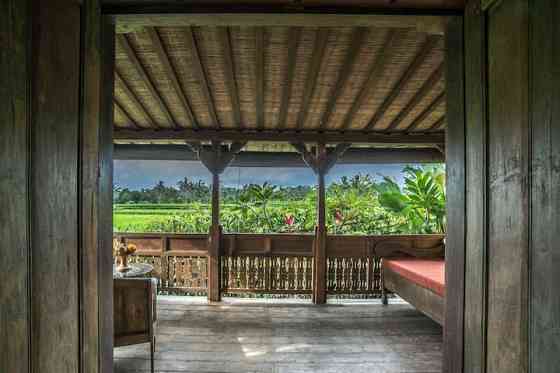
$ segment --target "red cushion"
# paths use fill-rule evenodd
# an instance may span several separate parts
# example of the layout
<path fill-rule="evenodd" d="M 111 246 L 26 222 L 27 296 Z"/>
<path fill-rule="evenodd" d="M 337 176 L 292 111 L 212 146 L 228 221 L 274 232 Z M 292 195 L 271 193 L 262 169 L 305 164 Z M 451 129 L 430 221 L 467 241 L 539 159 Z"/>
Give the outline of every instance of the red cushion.
<path fill-rule="evenodd" d="M 388 268 L 410 281 L 430 290 L 441 296 L 445 296 L 445 263 L 444 259 L 428 259 L 406 258 L 399 258 L 397 259 L 387 259 L 383 261 L 384 268 Z"/>

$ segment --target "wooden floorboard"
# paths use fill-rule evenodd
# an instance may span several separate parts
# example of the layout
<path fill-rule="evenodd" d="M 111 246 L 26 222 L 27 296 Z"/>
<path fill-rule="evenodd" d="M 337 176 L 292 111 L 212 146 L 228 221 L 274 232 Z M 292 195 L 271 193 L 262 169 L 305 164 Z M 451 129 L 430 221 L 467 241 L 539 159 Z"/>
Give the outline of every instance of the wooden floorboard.
<path fill-rule="evenodd" d="M 385 307 L 376 301 L 356 301 L 331 303 L 323 306 L 312 305 L 305 301 L 246 301 L 227 299 L 220 304 L 208 305 L 205 301 L 190 297 L 158 297 L 158 325 L 155 363 L 156 371 L 162 373 L 180 372 L 279 373 L 342 372 L 346 373 L 377 372 L 441 372 L 442 358 L 442 328 L 404 302 L 397 300 Z M 149 372 L 149 348 L 148 344 L 115 348 L 115 372 Z"/>

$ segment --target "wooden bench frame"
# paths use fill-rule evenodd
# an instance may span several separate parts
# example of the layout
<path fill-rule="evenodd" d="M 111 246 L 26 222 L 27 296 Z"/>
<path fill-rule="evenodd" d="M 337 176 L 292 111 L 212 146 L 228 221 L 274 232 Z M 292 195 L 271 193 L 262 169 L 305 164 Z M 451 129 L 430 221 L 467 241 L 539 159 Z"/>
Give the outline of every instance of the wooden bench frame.
<path fill-rule="evenodd" d="M 388 304 L 387 291 L 397 294 L 403 299 L 412 305 L 417 309 L 441 325 L 444 325 L 444 297 L 405 278 L 391 269 L 382 267 L 383 304 Z"/>
<path fill-rule="evenodd" d="M 415 246 L 414 242 L 409 246 L 404 246 L 401 242 L 389 239 L 378 243 L 374 249 L 375 255 L 382 258 L 381 265 L 382 302 L 386 305 L 388 304 L 387 292 L 391 292 L 396 294 L 442 326 L 444 325 L 445 317 L 445 297 L 442 296 L 405 278 L 401 275 L 383 265 L 384 259 L 404 257 L 415 257 L 421 259 L 428 259 L 441 258 L 444 253 L 444 245 L 443 241 L 432 246 L 424 247 Z"/>

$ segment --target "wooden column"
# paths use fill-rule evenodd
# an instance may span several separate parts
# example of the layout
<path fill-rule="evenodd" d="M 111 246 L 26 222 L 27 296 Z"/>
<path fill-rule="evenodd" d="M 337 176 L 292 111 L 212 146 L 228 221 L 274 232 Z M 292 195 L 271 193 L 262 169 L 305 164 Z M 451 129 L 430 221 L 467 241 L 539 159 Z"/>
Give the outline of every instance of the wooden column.
<path fill-rule="evenodd" d="M 108 372 L 112 370 L 112 271 L 111 250 L 112 105 L 112 79 L 112 62 L 112 28 L 102 35 L 102 20 L 99 1 L 93 0 L 78 3 L 72 0 L 16 1 L 9 0 L 0 3 L 0 31 L 3 49 L 0 53 L 0 75 L 4 83 L 0 88 L 0 137 L 2 153 L 0 191 L 0 230 L 4 244 L 0 245 L 5 270 L 0 271 L 0 351 L 0 371 L 17 373 L 46 372 Z"/>
<path fill-rule="evenodd" d="M 530 136 L 530 186 L 531 190 L 530 209 L 530 217 L 531 231 L 529 241 L 530 253 L 529 262 L 531 267 L 528 282 L 530 324 L 528 328 L 529 332 L 529 366 L 532 373 L 543 373 L 555 371 L 560 367 L 560 290 L 558 284 L 560 277 L 560 251 L 558 236 L 560 229 L 560 105 L 560 55 L 558 46 L 560 45 L 560 6 L 556 0 L 540 0 L 531 2 L 530 19 L 530 43 L 529 58 L 531 62 L 529 72 L 531 79 L 529 86 L 531 131 Z"/>
<path fill-rule="evenodd" d="M 211 172 L 212 176 L 211 225 L 209 234 L 208 249 L 208 300 L 216 302 L 221 300 L 220 287 L 220 264 L 221 246 L 222 228 L 220 225 L 220 181 L 219 176 L 231 163 L 247 142 L 234 142 L 228 147 L 222 146 L 221 142 L 212 142 L 211 146 L 206 146 L 199 143 L 188 143 L 189 146 L 197 155 L 202 164 Z"/>
<path fill-rule="evenodd" d="M 314 154 L 309 151 L 304 143 L 292 143 L 292 145 L 301 155 L 304 161 L 313 171 L 317 176 L 317 223 L 313 251 L 314 255 L 313 276 L 313 288 L 312 299 L 315 304 L 322 304 L 326 303 L 327 290 L 326 286 L 327 274 L 327 239 L 326 216 L 326 196 L 325 177 L 342 154 L 349 149 L 351 144 L 345 143 L 340 143 L 329 151 L 324 143 L 319 143 Z"/>
<path fill-rule="evenodd" d="M 326 303 L 326 272 L 327 266 L 326 245 L 327 239 L 326 216 L 326 199 L 325 176 L 328 171 L 322 168 L 318 168 L 317 171 L 317 223 L 314 252 L 314 277 L 313 300 L 314 304 L 322 304 Z M 316 159 L 326 159 L 326 149 L 325 144 L 319 144 L 316 151 Z"/>
<path fill-rule="evenodd" d="M 560 274 L 560 251 L 557 244 L 560 227 L 560 150 L 560 110 L 557 103 L 560 99 L 559 71 L 560 57 L 557 46 L 560 42 L 560 8 L 555 0 L 512 0 L 506 1 L 471 1 L 466 16 L 466 143 L 467 165 L 466 222 L 465 342 L 464 371 L 476 373 L 504 372 L 523 373 L 542 373 L 555 371 L 560 364 L 558 329 L 560 322 L 560 289 L 557 285 Z"/>
<path fill-rule="evenodd" d="M 220 181 L 218 173 L 212 173 L 212 188 L 211 211 L 212 217 L 209 238 L 208 274 L 208 300 L 213 301 L 221 301 L 220 288 L 220 245 L 221 237 L 220 214 Z"/>
<path fill-rule="evenodd" d="M 465 202 L 466 206 L 465 277 L 464 344 L 464 371 L 470 373 L 481 373 L 486 371 L 486 317 L 487 265 L 487 197 L 488 193 L 487 174 L 487 139 L 486 100 L 487 96 L 486 61 L 486 17 L 479 1 L 470 1 L 467 6 L 465 17 L 465 127 L 466 187 Z"/>
<path fill-rule="evenodd" d="M 445 299 L 444 358 L 444 372 L 455 373 L 461 373 L 463 366 L 463 323 L 464 301 L 465 221 L 465 133 L 464 110 L 464 74 L 463 51 L 463 17 L 453 17 L 449 21 L 446 33 L 446 45 L 447 121 L 446 141 L 447 183 L 447 207 L 446 268 L 446 294 L 450 294 Z"/>

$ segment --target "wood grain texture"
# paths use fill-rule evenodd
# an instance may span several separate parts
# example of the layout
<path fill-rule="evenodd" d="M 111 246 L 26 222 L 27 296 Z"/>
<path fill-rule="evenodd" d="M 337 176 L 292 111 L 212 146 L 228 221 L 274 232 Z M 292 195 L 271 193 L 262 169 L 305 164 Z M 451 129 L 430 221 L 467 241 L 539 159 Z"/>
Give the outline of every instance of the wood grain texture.
<path fill-rule="evenodd" d="M 340 304 L 336 301 L 321 307 L 311 305 L 308 300 L 239 300 L 227 298 L 220 304 L 209 305 L 201 298 L 158 296 L 158 323 L 155 363 L 157 372 L 199 372 L 256 373 L 287 372 L 310 373 L 314 372 L 335 373 L 345 372 L 352 373 L 434 373 L 441 372 L 442 341 L 441 327 L 406 303 L 394 301 L 387 307 L 383 306 L 376 300 Z M 115 373 L 149 371 L 148 350 L 146 346 L 139 345 L 115 349 Z"/>
<path fill-rule="evenodd" d="M 528 302 L 528 282 L 529 254 L 528 240 L 530 219 L 528 166 L 529 162 L 528 63 L 528 9 L 526 0 L 511 0 L 494 7 L 488 15 L 488 142 L 488 220 L 488 303 L 487 336 L 487 372 L 528 373 Z"/>
<path fill-rule="evenodd" d="M 4 269 L 0 272 L 0 353 L 0 372 L 30 373 L 30 313 L 31 309 L 29 265 L 31 261 L 29 235 L 29 189 L 28 184 L 30 155 L 28 151 L 30 127 L 29 118 L 29 81 L 30 21 L 28 14 L 30 9 L 28 1 L 11 0 L 0 2 L 0 39 L 2 43 L 0 50 L 0 75 L 3 81 L 0 85 L 0 178 L 0 233 L 2 239 L 0 250 Z"/>
<path fill-rule="evenodd" d="M 450 295 L 445 298 L 444 363 L 444 373 L 460 373 L 463 369 L 463 332 L 465 253 L 465 136 L 464 91 L 463 32 L 463 17 L 456 17 L 449 21 L 446 37 L 446 47 L 447 117 L 448 126 L 446 137 L 447 203 L 446 274 L 446 293 Z"/>
<path fill-rule="evenodd" d="M 79 214 L 79 178 L 80 76 L 80 10 L 72 0 L 64 1 L 45 1 L 33 8 L 32 121 L 32 170 L 30 175 L 32 214 L 31 220 L 32 272 L 33 305 L 32 312 L 32 359 L 34 372 L 79 372 L 80 335 L 79 310 L 79 291 L 80 287 L 78 218 Z"/>
<path fill-rule="evenodd" d="M 113 181 L 113 112 L 110 108 L 114 87 L 115 39 L 115 29 L 110 19 L 103 17 L 101 21 L 102 25 L 101 34 L 101 55 L 102 61 L 100 94 L 101 98 L 101 120 L 99 126 L 99 144 L 98 149 L 99 155 L 97 200 L 98 208 L 98 272 L 100 276 L 98 280 L 99 308 L 99 344 L 100 364 L 99 369 L 100 373 L 112 373 L 113 349 L 113 315 L 111 311 L 113 307 L 113 280 L 111 275 L 113 268 L 113 262 L 112 253 L 105 248 L 112 247 L 113 217 L 112 213 Z"/>
<path fill-rule="evenodd" d="M 560 100 L 560 73 L 558 69 L 560 65 L 560 54 L 558 48 L 560 41 L 560 4 L 553 0 L 538 0 L 531 3 L 530 80 L 532 141 L 531 148 L 531 231 L 530 248 L 531 276 L 529 280 L 530 288 L 530 310 L 529 341 L 530 372 L 535 373 L 552 372 L 560 367 L 560 290 L 557 283 L 560 278 L 560 250 L 558 250 L 558 233 L 560 229 L 560 149 L 560 108 L 558 104 Z"/>
<path fill-rule="evenodd" d="M 466 223 L 465 294 L 465 349 L 464 368 L 466 373 L 485 373 L 486 335 L 486 293 L 487 273 L 486 269 L 487 249 L 487 204 L 487 169 L 486 76 L 486 26 L 485 17 L 481 10 L 480 1 L 474 1 L 469 3 L 465 16 L 465 58 L 466 130 L 466 186 Z"/>
<path fill-rule="evenodd" d="M 100 359 L 99 340 L 101 327 L 99 303 L 100 295 L 100 280 L 103 275 L 99 261 L 104 250 L 99 244 L 100 237 L 99 220 L 104 215 L 111 215 L 106 211 L 101 211 L 97 203 L 98 193 L 98 176 L 100 172 L 100 128 L 103 116 L 102 109 L 102 81 L 101 76 L 103 61 L 101 54 L 101 22 L 100 1 L 93 0 L 85 2 L 82 8 L 82 58 L 81 73 L 82 77 L 81 98 L 81 147 L 80 151 L 81 175 L 81 181 L 79 186 L 79 198 L 81 202 L 81 208 L 78 226 L 80 237 L 79 251 L 80 269 L 80 308 L 83 313 L 81 317 L 81 353 L 80 370 L 95 373 L 100 372 Z"/>

